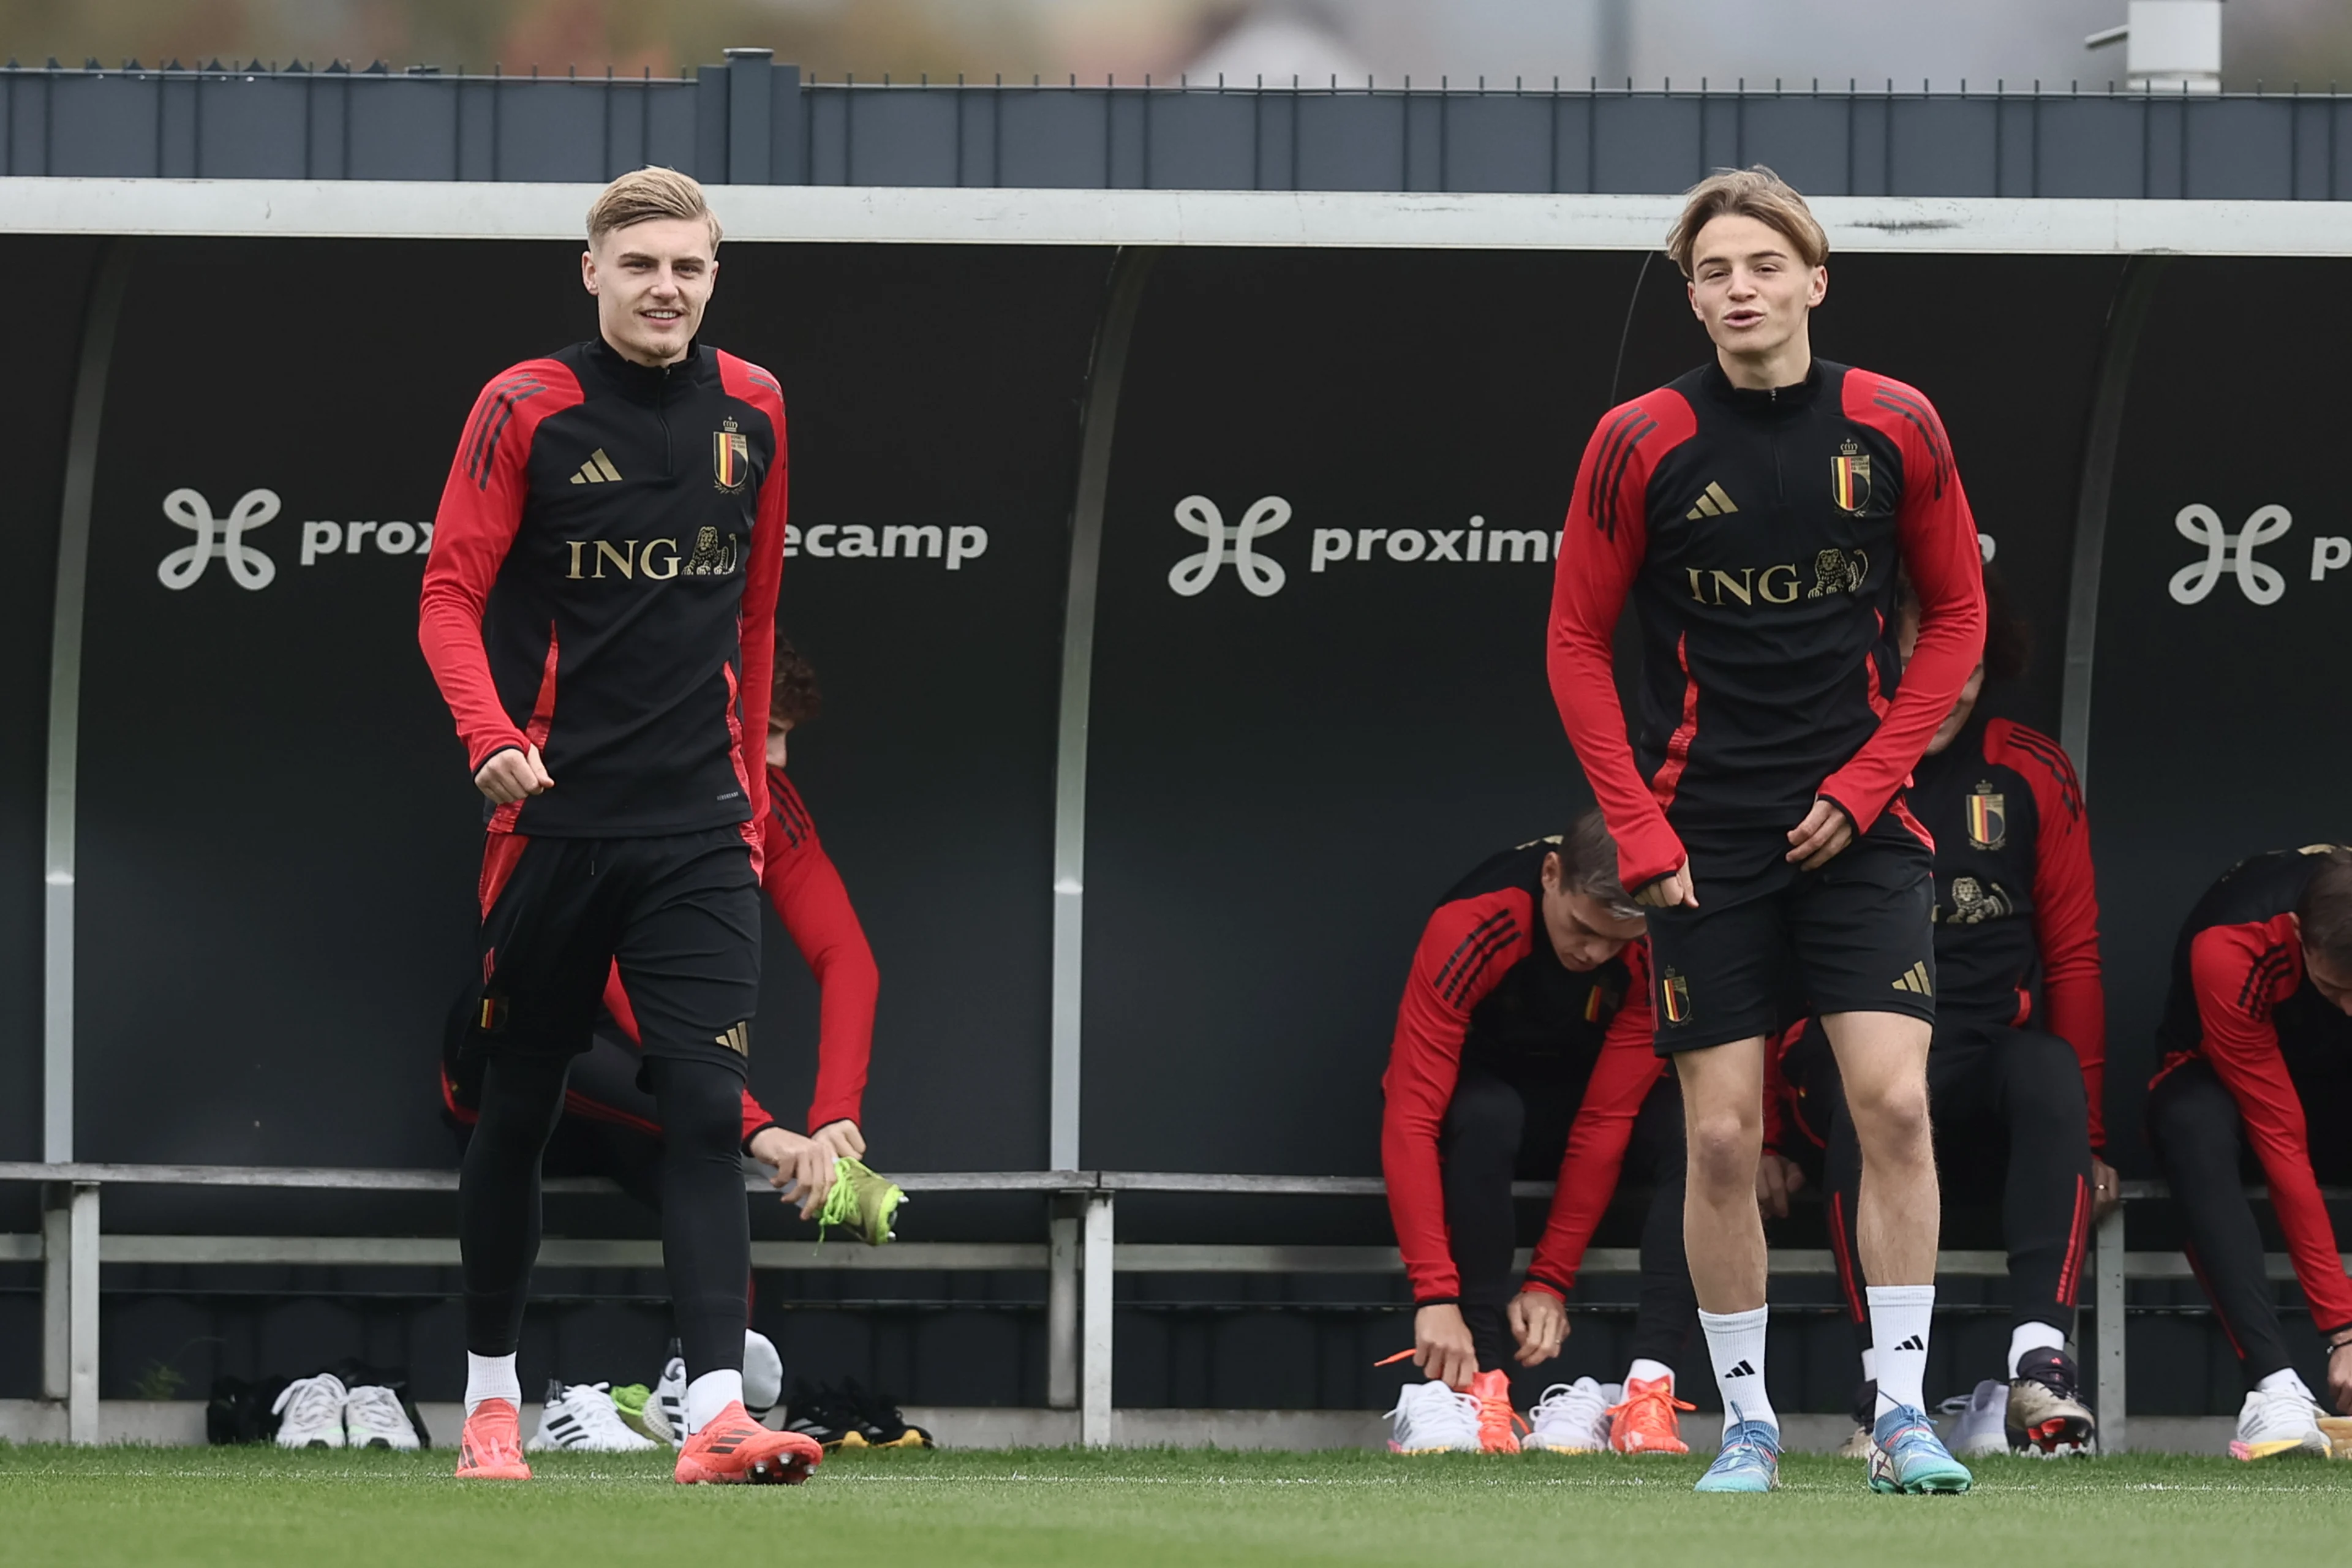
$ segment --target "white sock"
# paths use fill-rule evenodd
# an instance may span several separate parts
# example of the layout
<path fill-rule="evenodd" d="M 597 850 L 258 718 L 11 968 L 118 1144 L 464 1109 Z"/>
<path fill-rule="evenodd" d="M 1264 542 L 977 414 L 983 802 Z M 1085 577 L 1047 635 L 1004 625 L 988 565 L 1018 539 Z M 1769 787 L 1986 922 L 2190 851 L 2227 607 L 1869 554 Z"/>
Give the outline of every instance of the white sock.
<path fill-rule="evenodd" d="M 2009 1352 L 2009 1375 L 2013 1379 L 2018 1376 L 2021 1364 L 2029 1354 L 2039 1350 L 2063 1350 L 2065 1342 L 2063 1332 L 2053 1324 L 2029 1321 L 2013 1328 Z"/>
<path fill-rule="evenodd" d="M 1725 1409 L 1725 1431 L 1727 1435 L 1735 1420 L 1758 1421 L 1778 1427 L 1777 1416 L 1767 1395 L 1764 1378 L 1768 1308 L 1760 1307 L 1750 1311 L 1719 1314 L 1700 1310 L 1699 1317 Z"/>
<path fill-rule="evenodd" d="M 483 1356 L 468 1352 L 467 1356 L 467 1377 L 464 1401 L 467 1416 L 470 1418 L 479 1405 L 488 1399 L 502 1398 L 515 1405 L 519 1415 L 521 1403 L 516 1355 Z"/>
<path fill-rule="evenodd" d="M 743 1388 L 742 1373 L 739 1370 L 718 1370 L 702 1373 L 688 1384 L 685 1397 L 685 1411 L 688 1436 L 713 1420 L 731 1404 L 741 1402 Z"/>
<path fill-rule="evenodd" d="M 1876 1415 L 1882 1416 L 1899 1405 L 1924 1410 L 1924 1374 L 1929 1342 L 1935 1291 L 1934 1286 L 1866 1287 L 1866 1299 L 1876 1364 Z"/>
<path fill-rule="evenodd" d="M 1636 1358 L 1631 1363 L 1626 1376 L 1627 1383 L 1636 1380 L 1648 1381 L 1665 1380 L 1671 1390 L 1675 1375 L 1674 1371 L 1664 1363 L 1649 1358 Z"/>
<path fill-rule="evenodd" d="M 2308 1400 L 2315 1398 L 2296 1372 L 2290 1368 L 2266 1375 L 2257 1385 L 2260 1392 L 2270 1394 L 2293 1392 Z"/>

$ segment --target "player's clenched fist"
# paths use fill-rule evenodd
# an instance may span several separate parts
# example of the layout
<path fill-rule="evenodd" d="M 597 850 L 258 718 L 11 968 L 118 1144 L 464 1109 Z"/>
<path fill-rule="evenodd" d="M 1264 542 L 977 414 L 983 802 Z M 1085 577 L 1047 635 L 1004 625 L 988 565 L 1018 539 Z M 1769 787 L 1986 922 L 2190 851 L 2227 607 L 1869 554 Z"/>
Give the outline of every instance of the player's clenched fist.
<path fill-rule="evenodd" d="M 553 787 L 553 782 L 543 763 L 540 748 L 533 744 L 527 752 L 506 749 L 493 755 L 474 775 L 477 788 L 496 805 L 509 805 L 543 793 Z"/>

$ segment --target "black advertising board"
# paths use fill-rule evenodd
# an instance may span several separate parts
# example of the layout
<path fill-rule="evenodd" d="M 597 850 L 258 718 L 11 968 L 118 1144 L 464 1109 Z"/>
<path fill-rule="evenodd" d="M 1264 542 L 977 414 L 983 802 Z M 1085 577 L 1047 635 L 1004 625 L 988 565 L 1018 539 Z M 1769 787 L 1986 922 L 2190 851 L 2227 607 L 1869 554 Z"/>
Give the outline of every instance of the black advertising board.
<path fill-rule="evenodd" d="M 100 246 L 90 239 L 20 237 L 14 241 L 27 266 L 44 279 L 42 309 L 24 313 L 11 353 L 17 368 L 0 393 L 0 460 L 10 478 L 10 504 L 0 515 L 0 546 L 9 564 L 0 575 L 0 1160 L 33 1160 L 42 1154 L 43 945 L 47 704 L 57 541 L 68 426 L 83 313 Z"/>
<path fill-rule="evenodd" d="M 123 313 L 96 489 L 82 730 L 79 1152 L 85 1159 L 389 1165 L 448 1163 L 431 1080 L 441 1016 L 469 968 L 480 807 L 415 642 L 415 596 L 430 520 L 457 436 L 478 386 L 502 366 L 593 331 L 571 245 L 194 242 L 152 243 L 142 254 Z M 1101 253 L 729 247 L 708 337 L 777 371 L 792 409 L 797 557 L 787 564 L 782 622 L 820 664 L 835 710 L 801 739 L 796 774 L 865 919 L 886 976 L 870 1119 L 875 1133 L 971 1166 L 1034 1164 L 1043 1152 L 1053 721 L 1076 412 L 1106 260 Z M 796 958 L 772 921 L 768 989 L 753 1049 L 755 1087 L 796 1120 L 810 1078 L 814 1012 Z M 223 336 L 231 307 L 250 330 Z"/>
<path fill-rule="evenodd" d="M 2325 352 L 2352 328 L 2352 310 L 2334 287 L 2346 274 L 2342 261 L 2179 259 L 2168 263 L 2137 349 L 2106 531 L 2094 679 L 2090 795 L 2106 944 L 2110 1031 L 2108 1124 L 2135 1153 L 2170 952 L 2179 922 L 2209 883 L 2237 858 L 2260 850 L 2352 838 L 2352 735 L 2342 722 L 2352 671 L 2352 525 L 2336 478 L 2347 401 L 2326 367 Z"/>
<path fill-rule="evenodd" d="M 1562 828 L 1590 800 L 1554 711 L 1542 665 L 1550 557 L 1586 436 L 1601 408 L 1637 258 L 1616 255 L 1183 252 L 1164 256 L 1149 286 L 1128 367 L 1108 497 L 1089 749 L 1084 1161 L 1124 1168 L 1329 1173 L 1375 1170 L 1380 1077 L 1401 985 L 1423 920 L 1447 886 L 1494 849 Z"/>

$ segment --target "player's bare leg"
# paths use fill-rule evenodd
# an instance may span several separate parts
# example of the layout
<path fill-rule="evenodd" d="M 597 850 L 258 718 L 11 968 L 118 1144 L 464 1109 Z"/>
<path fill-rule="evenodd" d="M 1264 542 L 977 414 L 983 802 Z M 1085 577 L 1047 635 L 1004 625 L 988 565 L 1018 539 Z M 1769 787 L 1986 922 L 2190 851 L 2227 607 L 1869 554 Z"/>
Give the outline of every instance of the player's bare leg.
<path fill-rule="evenodd" d="M 1924 1019 L 1892 1013 L 1853 1012 L 1823 1016 L 1822 1022 L 1836 1057 L 1863 1160 L 1856 1228 L 1870 1319 L 1877 1392 L 1871 1471 L 1873 1489 L 1908 1492 L 1966 1491 L 1972 1479 L 1937 1439 L 1925 1414 L 1924 1374 L 1930 1338 L 1940 1209 L 1925 1070 L 1933 1026 Z"/>
<path fill-rule="evenodd" d="M 1722 1452 L 1698 1484 L 1701 1490 L 1762 1491 L 1776 1486 L 1780 1428 L 1765 1388 L 1767 1252 L 1754 1181 L 1762 1149 L 1766 1040 L 1759 1037 L 1679 1053 L 1674 1058 L 1684 1096 L 1688 1154 L 1684 1236 L 1702 1324 L 1726 1413 Z"/>

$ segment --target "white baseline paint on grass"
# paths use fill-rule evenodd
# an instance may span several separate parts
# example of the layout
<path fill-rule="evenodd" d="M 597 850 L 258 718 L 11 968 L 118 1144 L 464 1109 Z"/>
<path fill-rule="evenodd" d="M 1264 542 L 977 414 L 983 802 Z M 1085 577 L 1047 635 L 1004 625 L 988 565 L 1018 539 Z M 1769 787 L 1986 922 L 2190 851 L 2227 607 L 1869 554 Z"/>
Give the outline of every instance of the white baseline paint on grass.
<path fill-rule="evenodd" d="M 731 242 L 763 242 L 1647 250 L 1659 247 L 1680 204 L 1675 195 L 999 189 L 751 185 L 711 188 Z M 479 238 L 579 242 L 594 185 L 534 183 L 195 180 L 13 176 L 0 179 L 0 231 L 20 233 L 313 237 Z M 2352 203 L 2088 199 L 1821 197 L 1812 203 L 1838 251 L 1862 253 L 2134 254 L 2352 256 Z"/>

